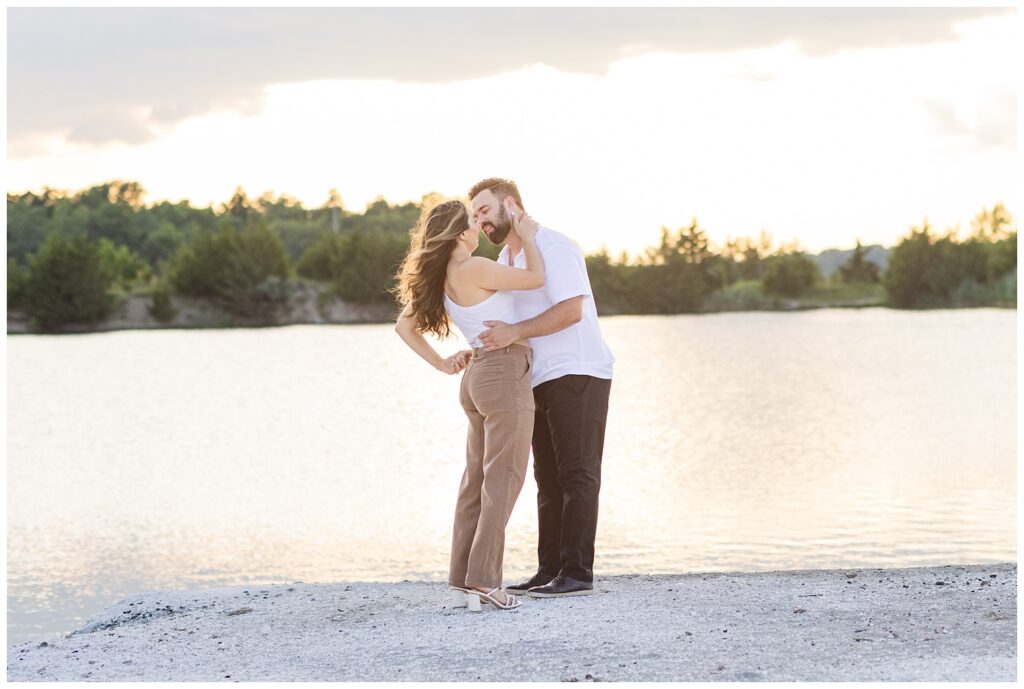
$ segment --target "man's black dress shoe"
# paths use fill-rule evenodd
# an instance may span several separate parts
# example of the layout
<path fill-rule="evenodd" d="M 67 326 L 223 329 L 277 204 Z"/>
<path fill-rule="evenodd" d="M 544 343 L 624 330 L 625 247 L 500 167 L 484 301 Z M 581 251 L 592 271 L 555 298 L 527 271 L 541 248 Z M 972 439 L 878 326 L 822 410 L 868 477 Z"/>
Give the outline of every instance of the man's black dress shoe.
<path fill-rule="evenodd" d="M 514 594 L 521 595 L 526 593 L 531 588 L 544 585 L 552 581 L 555 578 L 538 572 L 531 578 L 525 582 L 515 585 L 505 587 L 505 591 Z"/>
<path fill-rule="evenodd" d="M 526 591 L 526 595 L 533 598 L 540 598 L 570 596 L 587 595 L 594 593 L 592 582 L 586 582 L 559 575 L 548 584 L 530 589 Z"/>

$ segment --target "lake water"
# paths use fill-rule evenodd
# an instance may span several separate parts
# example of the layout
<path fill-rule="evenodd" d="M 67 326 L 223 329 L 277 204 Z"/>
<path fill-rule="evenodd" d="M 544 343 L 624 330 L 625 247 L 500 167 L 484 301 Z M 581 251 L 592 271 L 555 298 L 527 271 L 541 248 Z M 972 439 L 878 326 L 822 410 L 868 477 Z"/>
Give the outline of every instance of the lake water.
<path fill-rule="evenodd" d="M 110 604 L 142 590 L 303 581 L 445 579 L 455 499 L 464 461 L 465 418 L 457 402 L 459 379 L 438 374 L 407 349 L 388 325 L 219 330 L 131 331 L 70 336 L 8 336 L 8 644 L 71 630 Z M 874 309 L 603 318 L 600 325 L 617 359 L 606 437 L 595 574 L 918 566 L 1016 561 L 1016 311 L 987 309 L 910 312 Z M 531 471 L 508 528 L 504 578 L 510 582 L 535 571 L 535 487 Z"/>

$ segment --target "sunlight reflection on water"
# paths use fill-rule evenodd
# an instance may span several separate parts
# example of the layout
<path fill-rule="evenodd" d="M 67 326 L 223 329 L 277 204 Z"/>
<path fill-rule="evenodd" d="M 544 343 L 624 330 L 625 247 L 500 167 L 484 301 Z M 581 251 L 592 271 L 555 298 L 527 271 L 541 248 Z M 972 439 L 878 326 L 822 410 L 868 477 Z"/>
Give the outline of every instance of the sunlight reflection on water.
<path fill-rule="evenodd" d="M 388 325 L 191 331 L 133 331 L 57 337 L 8 336 L 8 644 L 73 627 L 124 596 L 143 590 L 294 581 L 445 579 L 455 496 L 463 465 L 465 418 L 457 402 L 458 378 L 439 375 L 407 350 Z M 617 358 L 605 447 L 595 574 L 911 566 L 1016 561 L 1015 311 L 987 309 L 915 312 L 865 309 L 601 319 L 605 337 Z M 536 565 L 535 487 L 531 472 L 506 532 L 505 580 L 532 573 Z"/>

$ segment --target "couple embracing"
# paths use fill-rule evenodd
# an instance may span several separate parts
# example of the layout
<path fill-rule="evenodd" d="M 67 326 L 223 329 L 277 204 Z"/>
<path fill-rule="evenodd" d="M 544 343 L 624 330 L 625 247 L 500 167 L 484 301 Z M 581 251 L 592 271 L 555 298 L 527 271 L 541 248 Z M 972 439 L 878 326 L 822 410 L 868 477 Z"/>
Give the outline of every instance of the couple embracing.
<path fill-rule="evenodd" d="M 521 606 L 521 594 L 535 599 L 593 593 L 593 567 L 602 453 L 614 358 L 601 335 L 584 256 L 569 237 L 537 224 L 527 213 L 515 182 L 491 177 L 474 185 L 469 193 L 472 210 L 457 200 L 424 208 L 399 274 L 398 295 L 404 307 L 395 330 L 419 356 L 445 374 L 463 373 L 459 400 L 469 420 L 465 467 L 456 504 L 448 582 L 460 604 L 479 611 L 481 601 L 503 610 Z M 538 570 L 528 581 L 501 588 L 505 529 L 524 482 L 532 446 L 538 510 Z M 454 323 L 472 348 L 443 358 L 424 337 L 424 332 L 446 338 Z M 496 261 L 475 255 L 481 229 L 494 245 L 504 245 Z"/>

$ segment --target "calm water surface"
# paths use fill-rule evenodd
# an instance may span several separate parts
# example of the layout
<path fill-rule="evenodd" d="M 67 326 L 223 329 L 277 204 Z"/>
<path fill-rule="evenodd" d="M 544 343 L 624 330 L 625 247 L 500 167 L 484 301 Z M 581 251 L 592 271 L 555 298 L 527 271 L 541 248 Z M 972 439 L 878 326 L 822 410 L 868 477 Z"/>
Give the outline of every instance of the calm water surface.
<path fill-rule="evenodd" d="M 8 644 L 73 629 L 108 605 L 141 590 L 302 581 L 445 579 L 455 498 L 462 471 L 466 421 L 457 402 L 458 379 L 437 373 L 408 351 L 388 325 L 190 331 L 131 331 L 73 336 L 8 336 Z M 1016 561 L 1015 311 L 985 309 L 915 312 L 866 309 L 601 319 L 606 339 L 618 358 L 608 420 L 595 574 L 915 566 Z M 505 574 L 509 581 L 535 571 L 535 486 L 531 473 L 508 527 Z"/>

